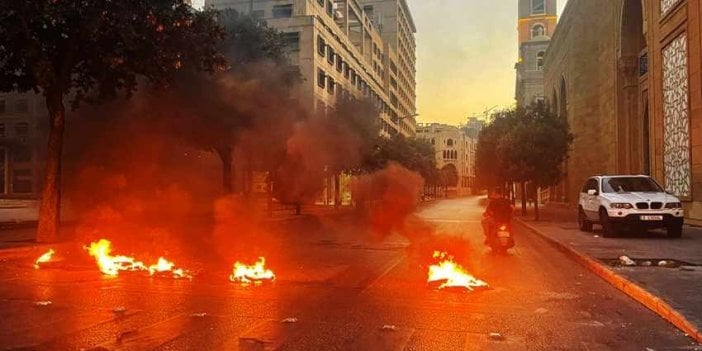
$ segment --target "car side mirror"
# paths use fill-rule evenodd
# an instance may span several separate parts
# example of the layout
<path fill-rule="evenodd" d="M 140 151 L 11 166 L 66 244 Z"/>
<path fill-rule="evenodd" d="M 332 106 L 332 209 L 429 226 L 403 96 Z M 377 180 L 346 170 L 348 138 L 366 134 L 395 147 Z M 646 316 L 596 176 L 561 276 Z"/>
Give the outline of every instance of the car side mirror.
<path fill-rule="evenodd" d="M 599 194 L 598 193 L 597 190 L 591 189 L 589 190 L 588 190 L 587 194 L 591 196 L 595 196 Z"/>

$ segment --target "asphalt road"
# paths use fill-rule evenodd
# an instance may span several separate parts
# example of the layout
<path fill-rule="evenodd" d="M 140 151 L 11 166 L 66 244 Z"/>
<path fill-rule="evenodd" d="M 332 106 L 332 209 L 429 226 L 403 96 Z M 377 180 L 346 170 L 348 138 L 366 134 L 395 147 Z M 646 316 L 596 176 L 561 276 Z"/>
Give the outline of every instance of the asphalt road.
<path fill-rule="evenodd" d="M 123 274 L 116 278 L 103 277 L 91 266 L 58 267 L 34 270 L 26 257 L 0 261 L 0 349 L 75 350 L 86 349 L 135 350 L 593 350 L 702 350 L 697 344 L 663 320 L 523 229 L 516 227 L 517 247 L 507 256 L 495 255 L 483 248 L 479 219 L 482 209 L 477 198 L 441 201 L 422 209 L 420 216 L 435 226 L 440 237 L 462 237 L 472 249 L 469 257 L 462 258 L 475 276 L 490 283 L 490 290 L 471 293 L 433 290 L 426 285 L 426 268 L 405 248 L 407 241 L 395 236 L 371 243 L 360 240 L 357 233 L 341 224 L 326 222 L 313 228 L 287 229 L 302 232 L 280 248 L 284 252 L 270 263 L 279 278 L 274 283 L 247 287 L 227 282 L 225 269 L 204 269 L 192 281 L 151 278 L 135 274 Z M 38 301 L 52 301 L 50 306 L 37 306 Z"/>

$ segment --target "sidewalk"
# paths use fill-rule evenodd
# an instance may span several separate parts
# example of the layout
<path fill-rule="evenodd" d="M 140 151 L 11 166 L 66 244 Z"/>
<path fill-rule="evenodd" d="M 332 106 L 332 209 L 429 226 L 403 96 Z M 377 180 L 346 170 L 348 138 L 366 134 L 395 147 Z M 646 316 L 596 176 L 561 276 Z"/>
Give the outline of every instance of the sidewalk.
<path fill-rule="evenodd" d="M 660 315 L 697 340 L 702 342 L 702 259 L 702 229 L 686 226 L 682 239 L 668 239 L 662 231 L 623 233 L 615 238 L 602 238 L 599 227 L 595 225 L 595 232 L 591 233 L 581 232 L 578 228 L 574 210 L 558 206 L 546 206 L 542 211 L 542 221 L 535 222 L 532 215 L 518 219 L 527 227 L 550 242 L 619 289 Z M 624 255 L 637 263 L 629 266 L 619 259 Z"/>

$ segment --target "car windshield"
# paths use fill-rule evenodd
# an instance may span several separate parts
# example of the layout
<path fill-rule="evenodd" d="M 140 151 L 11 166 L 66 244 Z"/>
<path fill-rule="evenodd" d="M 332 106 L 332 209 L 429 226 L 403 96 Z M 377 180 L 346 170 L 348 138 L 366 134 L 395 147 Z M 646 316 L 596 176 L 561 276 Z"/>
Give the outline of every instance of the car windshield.
<path fill-rule="evenodd" d="M 608 193 L 637 192 L 662 192 L 662 190 L 652 179 L 643 177 L 619 177 L 615 178 L 608 178 L 603 181 L 603 192 Z"/>

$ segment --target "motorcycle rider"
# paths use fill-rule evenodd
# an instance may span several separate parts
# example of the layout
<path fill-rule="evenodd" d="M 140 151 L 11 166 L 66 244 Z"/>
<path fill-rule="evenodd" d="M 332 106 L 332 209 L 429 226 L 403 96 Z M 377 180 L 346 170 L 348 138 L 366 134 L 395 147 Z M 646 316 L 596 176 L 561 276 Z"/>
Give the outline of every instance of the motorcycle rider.
<path fill-rule="evenodd" d="M 485 244 L 488 244 L 494 240 L 497 231 L 495 230 L 498 223 L 511 223 L 513 209 L 510 201 L 506 198 L 505 198 L 501 189 L 495 189 L 489 194 L 488 201 L 489 199 L 488 205 L 483 215 L 482 224 L 485 236 L 486 237 Z"/>

